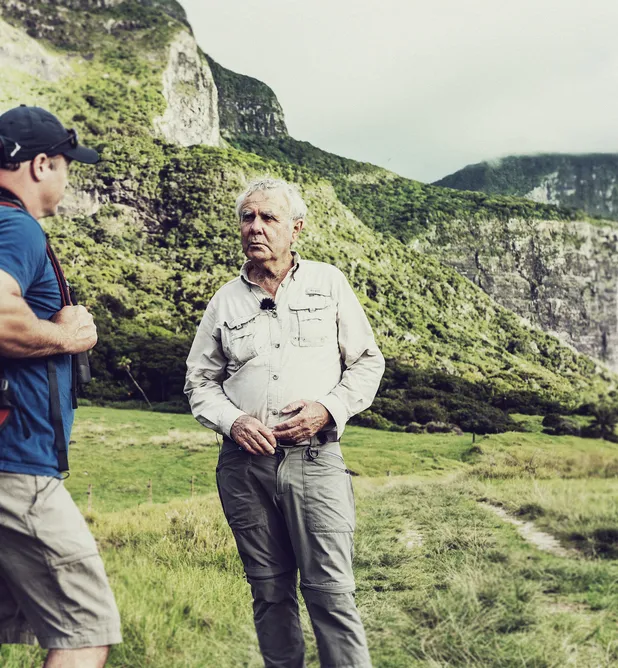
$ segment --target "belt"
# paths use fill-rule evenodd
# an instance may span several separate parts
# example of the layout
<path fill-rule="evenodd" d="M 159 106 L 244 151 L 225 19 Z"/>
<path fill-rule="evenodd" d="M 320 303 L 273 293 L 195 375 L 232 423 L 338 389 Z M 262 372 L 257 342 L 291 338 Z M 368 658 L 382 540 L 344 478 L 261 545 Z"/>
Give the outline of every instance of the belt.
<path fill-rule="evenodd" d="M 299 442 L 283 439 L 278 439 L 277 444 L 283 447 L 288 447 L 308 445 L 317 446 L 332 442 L 336 442 L 339 440 L 335 431 L 329 431 L 327 432 L 320 432 L 309 439 Z"/>
<path fill-rule="evenodd" d="M 283 439 L 277 439 L 277 445 L 283 447 L 308 446 L 306 445 L 316 446 L 323 445 L 327 443 L 335 442 L 339 441 L 336 431 L 330 431 L 326 432 L 320 432 L 309 439 L 299 442 L 295 442 L 291 440 Z M 224 435 L 224 442 L 228 442 L 237 445 L 234 440 Z"/>

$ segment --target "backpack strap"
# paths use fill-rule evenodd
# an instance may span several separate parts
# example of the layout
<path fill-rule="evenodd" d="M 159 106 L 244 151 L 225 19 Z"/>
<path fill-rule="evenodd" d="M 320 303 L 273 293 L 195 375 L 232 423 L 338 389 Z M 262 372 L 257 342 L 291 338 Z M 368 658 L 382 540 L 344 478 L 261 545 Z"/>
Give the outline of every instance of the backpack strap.
<path fill-rule="evenodd" d="M 48 358 L 47 363 L 47 369 L 50 397 L 50 410 L 52 426 L 54 431 L 54 442 L 57 454 L 59 472 L 66 472 L 69 470 L 68 457 L 68 450 L 65 436 L 61 410 L 59 390 L 56 365 L 52 358 Z"/>

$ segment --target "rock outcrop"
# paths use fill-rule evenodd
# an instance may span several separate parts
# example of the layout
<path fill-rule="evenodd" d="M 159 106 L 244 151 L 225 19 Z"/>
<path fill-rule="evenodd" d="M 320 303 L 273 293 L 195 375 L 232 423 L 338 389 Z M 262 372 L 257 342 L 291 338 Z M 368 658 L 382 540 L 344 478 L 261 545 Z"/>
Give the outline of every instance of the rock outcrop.
<path fill-rule="evenodd" d="M 437 257 L 477 284 L 497 302 L 579 350 L 601 361 L 614 370 L 618 370 L 618 266 L 615 261 L 618 250 L 618 225 L 577 222 L 512 220 L 506 221 L 486 220 L 482 221 L 463 221 L 436 226 L 413 244 L 416 249 Z"/>
<path fill-rule="evenodd" d="M 171 143 L 183 146 L 189 146 L 200 144 L 215 146 L 220 144 L 218 100 L 218 92 L 208 62 L 200 52 L 192 35 L 183 29 L 170 44 L 168 65 L 163 76 L 163 93 L 167 103 L 167 108 L 164 114 L 154 120 L 155 128 Z"/>
<path fill-rule="evenodd" d="M 50 53 L 34 39 L 30 37 L 20 30 L 0 20 L 0 69 L 3 73 L 3 79 L 8 75 L 14 74 L 15 70 L 39 80 L 54 82 L 70 73 L 70 69 L 66 61 L 61 58 Z"/>

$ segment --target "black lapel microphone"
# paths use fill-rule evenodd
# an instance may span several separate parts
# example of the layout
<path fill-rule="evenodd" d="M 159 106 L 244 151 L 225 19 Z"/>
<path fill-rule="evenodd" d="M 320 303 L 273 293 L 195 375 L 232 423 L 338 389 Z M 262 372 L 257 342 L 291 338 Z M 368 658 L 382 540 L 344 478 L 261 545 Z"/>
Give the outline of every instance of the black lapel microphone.
<path fill-rule="evenodd" d="M 271 298 L 265 298 L 261 300 L 260 304 L 260 308 L 263 310 L 273 311 L 276 310 L 276 305 L 275 301 Z"/>

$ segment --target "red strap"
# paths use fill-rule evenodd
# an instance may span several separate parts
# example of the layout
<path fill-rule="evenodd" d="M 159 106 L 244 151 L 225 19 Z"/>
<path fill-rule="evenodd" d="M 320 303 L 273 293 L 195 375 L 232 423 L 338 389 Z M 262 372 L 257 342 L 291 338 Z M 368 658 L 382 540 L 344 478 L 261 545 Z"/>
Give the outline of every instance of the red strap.
<path fill-rule="evenodd" d="M 11 409 L 6 408 L 8 409 L 0 409 L 0 427 L 3 426 L 6 421 L 7 421 L 11 414 Z"/>
<path fill-rule="evenodd" d="M 21 209 L 22 208 L 18 205 L 12 203 L 1 201 L 0 202 L 0 206 L 4 206 L 17 209 Z"/>

